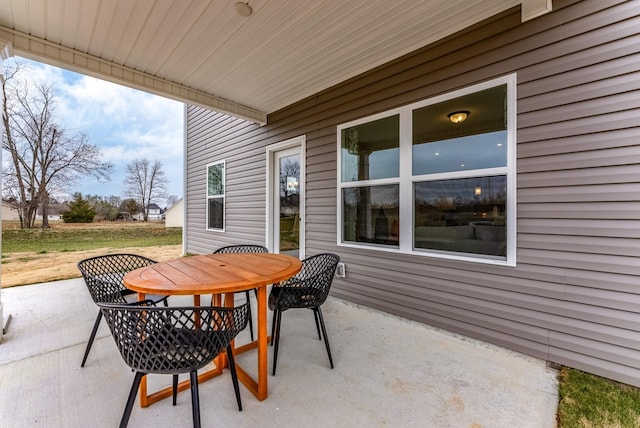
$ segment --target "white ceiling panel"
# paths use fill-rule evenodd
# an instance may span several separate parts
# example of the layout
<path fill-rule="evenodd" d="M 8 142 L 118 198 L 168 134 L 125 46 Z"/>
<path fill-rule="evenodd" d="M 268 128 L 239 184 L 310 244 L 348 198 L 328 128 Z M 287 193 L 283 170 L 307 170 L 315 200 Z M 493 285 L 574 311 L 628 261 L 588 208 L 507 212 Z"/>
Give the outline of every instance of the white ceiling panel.
<path fill-rule="evenodd" d="M 248 1 L 253 13 L 248 18 L 236 14 L 233 0 L 0 0 L 0 45 L 10 43 L 17 54 L 166 96 L 263 123 L 267 114 L 429 44 L 466 27 L 524 2 L 537 14 L 550 8 L 550 0 L 258 0 Z"/>

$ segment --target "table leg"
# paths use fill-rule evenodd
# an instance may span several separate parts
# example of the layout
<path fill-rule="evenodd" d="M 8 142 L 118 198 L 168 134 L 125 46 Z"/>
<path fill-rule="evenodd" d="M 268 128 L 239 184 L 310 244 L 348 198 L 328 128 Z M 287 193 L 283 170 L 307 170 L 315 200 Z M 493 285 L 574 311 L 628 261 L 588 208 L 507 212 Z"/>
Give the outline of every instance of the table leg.
<path fill-rule="evenodd" d="M 267 355 L 268 347 L 267 324 L 267 297 L 266 286 L 257 287 L 257 308 L 258 318 L 257 322 L 258 338 L 257 342 L 258 354 L 258 377 L 257 382 L 238 365 L 236 364 L 239 379 L 260 401 L 265 400 L 268 396 L 268 360 Z M 236 349 L 238 353 L 257 347 L 255 342 Z"/>
<path fill-rule="evenodd" d="M 141 380 L 139 389 L 140 393 L 140 405 L 141 407 L 145 407 L 149 405 L 148 401 L 147 388 L 147 375 L 143 376 Z M 142 301 L 146 299 L 146 294 L 142 292 L 138 292 L 138 301 Z"/>

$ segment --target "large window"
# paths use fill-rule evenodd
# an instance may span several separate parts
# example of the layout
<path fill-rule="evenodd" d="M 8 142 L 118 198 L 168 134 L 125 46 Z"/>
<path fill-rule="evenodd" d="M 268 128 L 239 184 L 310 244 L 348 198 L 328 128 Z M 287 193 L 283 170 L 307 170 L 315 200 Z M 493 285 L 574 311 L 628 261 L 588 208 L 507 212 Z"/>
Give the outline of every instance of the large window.
<path fill-rule="evenodd" d="M 225 184 L 225 163 L 223 161 L 207 165 L 207 228 L 214 230 L 224 230 Z"/>
<path fill-rule="evenodd" d="M 502 264 L 515 264 L 515 76 L 506 77 L 338 126 L 338 179 L 339 217 L 338 245 L 363 246 L 375 249 Z"/>

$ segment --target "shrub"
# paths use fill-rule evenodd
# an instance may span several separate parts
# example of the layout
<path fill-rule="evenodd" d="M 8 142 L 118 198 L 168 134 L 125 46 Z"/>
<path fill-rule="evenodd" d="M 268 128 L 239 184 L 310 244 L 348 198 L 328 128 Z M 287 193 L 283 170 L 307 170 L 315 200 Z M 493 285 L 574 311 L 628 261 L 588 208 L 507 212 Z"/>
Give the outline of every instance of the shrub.
<path fill-rule="evenodd" d="M 66 223 L 92 223 L 97 211 L 91 206 L 87 200 L 83 199 L 81 194 L 75 193 L 73 201 L 69 203 L 69 209 L 61 212 L 62 219 Z"/>

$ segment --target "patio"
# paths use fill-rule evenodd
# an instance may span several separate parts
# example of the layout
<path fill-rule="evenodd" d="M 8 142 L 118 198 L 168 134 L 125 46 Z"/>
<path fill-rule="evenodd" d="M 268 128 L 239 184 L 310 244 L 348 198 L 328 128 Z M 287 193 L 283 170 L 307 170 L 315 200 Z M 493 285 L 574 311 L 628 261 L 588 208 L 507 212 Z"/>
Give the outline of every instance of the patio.
<path fill-rule="evenodd" d="M 323 307 L 335 365 L 335 370 L 330 370 L 323 344 L 317 340 L 311 311 L 288 311 L 283 317 L 283 333 L 276 377 L 269 376 L 269 398 L 262 403 L 241 386 L 243 411 L 238 413 L 229 374 L 200 384 L 202 426 L 347 427 L 353 426 L 498 427 L 554 427 L 557 402 L 556 373 L 539 360 L 342 301 L 330 298 Z M 117 426 L 134 376 L 120 357 L 103 321 L 85 368 L 79 367 L 96 311 L 81 278 L 63 281 L 2 289 L 2 300 L 13 318 L 0 346 L 0 425 L 10 427 L 32 427 Z M 168 399 L 144 409 L 135 405 L 129 426 L 191 426 L 190 393 L 186 391 L 179 394 L 176 408 Z M 255 369 L 255 353 L 238 356 L 238 360 L 249 372 Z M 159 376 L 149 380 L 150 388 L 170 383 L 170 376 Z M 248 328 L 239 339 L 248 340 Z M 171 302 L 177 304 L 180 298 L 172 297 Z"/>

